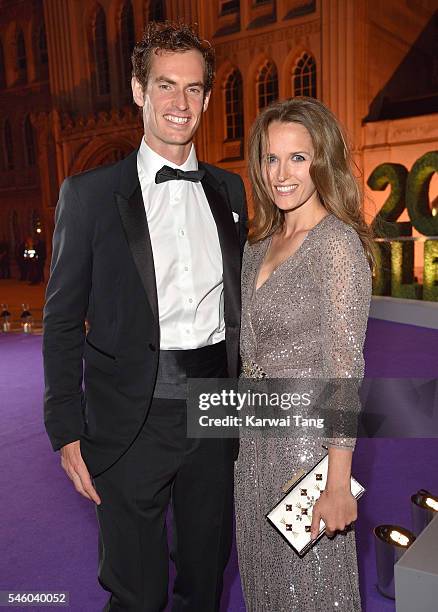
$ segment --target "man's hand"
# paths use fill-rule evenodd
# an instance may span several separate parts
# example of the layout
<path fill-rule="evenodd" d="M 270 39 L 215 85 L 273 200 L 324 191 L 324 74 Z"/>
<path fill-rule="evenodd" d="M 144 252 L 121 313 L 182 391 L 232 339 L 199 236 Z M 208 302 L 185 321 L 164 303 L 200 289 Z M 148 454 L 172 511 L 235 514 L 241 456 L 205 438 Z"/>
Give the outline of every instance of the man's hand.
<path fill-rule="evenodd" d="M 61 465 L 73 483 L 77 492 L 98 505 L 100 505 L 101 501 L 91 481 L 90 475 L 81 454 L 80 447 L 80 441 L 77 440 L 62 447 L 60 451 L 61 455 Z"/>
<path fill-rule="evenodd" d="M 312 540 L 318 536 L 319 530 L 320 519 L 323 520 L 326 526 L 326 534 L 330 537 L 334 535 L 337 530 L 342 531 L 357 519 L 357 501 L 348 489 L 344 488 L 339 489 L 322 492 L 313 509 L 312 517 L 311 534 Z"/>

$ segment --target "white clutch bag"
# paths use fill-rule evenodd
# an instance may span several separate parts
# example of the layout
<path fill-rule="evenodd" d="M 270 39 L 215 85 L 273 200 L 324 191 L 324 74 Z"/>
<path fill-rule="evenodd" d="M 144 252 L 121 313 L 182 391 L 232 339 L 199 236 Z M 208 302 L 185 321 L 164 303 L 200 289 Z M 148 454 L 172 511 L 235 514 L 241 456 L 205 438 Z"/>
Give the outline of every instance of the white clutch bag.
<path fill-rule="evenodd" d="M 268 520 L 299 556 L 304 556 L 312 546 L 325 532 L 325 523 L 320 519 L 319 533 L 315 541 L 311 540 L 311 527 L 313 507 L 326 485 L 328 466 L 328 455 L 325 455 L 309 472 L 298 475 L 286 485 L 291 485 L 283 499 L 265 516 Z M 357 500 L 364 493 L 365 489 L 357 480 L 351 477 L 351 493 Z"/>

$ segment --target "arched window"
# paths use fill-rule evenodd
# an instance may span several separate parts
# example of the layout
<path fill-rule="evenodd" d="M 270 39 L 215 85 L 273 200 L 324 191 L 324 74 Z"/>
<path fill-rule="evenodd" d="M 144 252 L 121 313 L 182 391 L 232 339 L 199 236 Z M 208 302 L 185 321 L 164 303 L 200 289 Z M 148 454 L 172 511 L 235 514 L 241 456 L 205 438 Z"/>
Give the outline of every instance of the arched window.
<path fill-rule="evenodd" d="M 122 82 L 122 89 L 124 90 L 130 87 L 130 82 L 132 71 L 131 55 L 135 44 L 135 30 L 133 9 L 131 1 L 129 0 L 124 3 L 120 18 L 120 58 Z"/>
<path fill-rule="evenodd" d="M 235 140 L 243 138 L 244 130 L 243 97 L 242 77 L 239 70 L 235 68 L 229 75 L 226 80 L 224 89 L 225 97 L 226 136 L 226 140 Z"/>
<path fill-rule="evenodd" d="M 4 60 L 4 55 L 2 42 L 0 40 L 0 88 L 4 88 L 6 85 L 5 67 Z"/>
<path fill-rule="evenodd" d="M 11 252 L 15 252 L 15 248 L 18 244 L 20 240 L 19 221 L 18 214 L 16 210 L 12 210 L 10 216 L 10 226 L 11 246 Z"/>
<path fill-rule="evenodd" d="M 224 15 L 237 12 L 240 10 L 240 0 L 220 0 L 219 3 L 219 15 Z"/>
<path fill-rule="evenodd" d="M 48 64 L 48 54 L 45 27 L 43 23 L 39 28 L 36 34 L 36 38 L 35 42 L 36 50 L 38 77 L 41 80 L 47 80 L 49 75 Z"/>
<path fill-rule="evenodd" d="M 98 95 L 106 95 L 110 93 L 109 63 L 108 56 L 106 21 L 105 13 L 102 7 L 99 7 L 95 16 L 93 37 L 94 47 L 94 55 L 96 75 L 96 83 Z"/>
<path fill-rule="evenodd" d="M 293 81 L 293 92 L 295 96 L 308 96 L 316 98 L 317 93 L 316 86 L 316 63 L 314 58 L 311 54 L 304 52 L 297 61 L 294 68 L 292 77 Z"/>
<path fill-rule="evenodd" d="M 46 26 L 42 25 L 39 31 L 38 38 L 38 43 L 39 61 L 41 66 L 48 65 L 48 54 L 45 27 Z"/>
<path fill-rule="evenodd" d="M 17 35 L 16 44 L 16 54 L 18 78 L 19 82 L 27 82 L 27 64 L 26 51 L 24 37 L 23 32 L 20 30 Z"/>
<path fill-rule="evenodd" d="M 98 150 L 80 166 L 80 170 L 83 171 L 101 166 L 115 163 L 125 158 L 130 153 L 131 153 L 134 147 L 126 143 L 118 143 L 110 142 L 102 149 Z"/>
<path fill-rule="evenodd" d="M 31 226 L 32 234 L 36 233 L 40 235 L 40 232 L 36 231 L 39 227 L 41 231 L 41 217 L 38 211 L 34 209 L 31 214 Z"/>
<path fill-rule="evenodd" d="M 3 134 L 4 139 L 5 161 L 5 165 L 6 169 L 10 170 L 14 169 L 14 156 L 13 145 L 12 132 L 10 122 L 7 118 L 4 123 Z"/>
<path fill-rule="evenodd" d="M 149 11 L 149 21 L 164 21 L 166 18 L 165 4 L 164 0 L 150 0 Z"/>
<path fill-rule="evenodd" d="M 27 166 L 34 166 L 36 162 L 35 144 L 34 131 L 29 115 L 27 115 L 24 122 L 24 135 Z"/>
<path fill-rule="evenodd" d="M 261 110 L 274 101 L 278 99 L 278 76 L 277 69 L 274 63 L 267 60 L 263 65 L 260 70 L 257 77 L 257 91 L 258 109 Z"/>
<path fill-rule="evenodd" d="M 127 153 L 123 151 L 120 149 L 115 149 L 101 156 L 99 160 L 99 165 L 105 165 L 115 163 L 119 161 L 120 161 L 126 157 Z"/>

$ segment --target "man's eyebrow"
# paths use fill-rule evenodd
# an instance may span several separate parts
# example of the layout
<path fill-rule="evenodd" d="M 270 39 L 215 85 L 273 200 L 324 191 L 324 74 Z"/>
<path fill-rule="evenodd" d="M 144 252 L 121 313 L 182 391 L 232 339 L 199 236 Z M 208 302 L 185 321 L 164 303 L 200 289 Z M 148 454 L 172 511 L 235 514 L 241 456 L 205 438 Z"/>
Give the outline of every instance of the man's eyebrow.
<path fill-rule="evenodd" d="M 168 77 L 163 76 L 160 76 L 156 77 L 155 82 L 165 82 L 172 85 L 176 85 L 177 83 L 173 80 Z M 185 86 L 189 87 L 193 87 L 195 86 L 199 87 L 204 88 L 204 84 L 201 80 L 196 82 L 189 83 Z"/>
<path fill-rule="evenodd" d="M 195 86 L 199 87 L 204 88 L 204 83 L 200 81 L 196 82 L 190 83 L 186 86 L 190 87 L 194 87 Z"/>
<path fill-rule="evenodd" d="M 159 76 L 154 80 L 157 82 L 166 82 L 173 85 L 176 85 L 176 82 L 169 78 L 164 76 Z"/>

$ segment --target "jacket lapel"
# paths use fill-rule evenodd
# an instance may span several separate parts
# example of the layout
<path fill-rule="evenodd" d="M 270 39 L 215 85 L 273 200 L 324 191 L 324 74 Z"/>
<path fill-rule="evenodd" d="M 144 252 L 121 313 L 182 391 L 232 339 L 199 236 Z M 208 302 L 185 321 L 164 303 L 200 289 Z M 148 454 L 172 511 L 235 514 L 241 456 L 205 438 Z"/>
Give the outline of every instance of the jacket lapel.
<path fill-rule="evenodd" d="M 158 321 L 158 303 L 152 246 L 137 170 L 137 149 L 121 163 L 119 189 L 114 195 L 126 237 L 133 259 L 142 283 L 152 312 Z M 217 228 L 223 264 L 224 302 L 224 315 L 227 332 L 227 345 L 235 342 L 239 332 L 241 303 L 240 296 L 240 250 L 239 241 L 225 187 L 217 181 L 203 164 L 199 165 L 205 169 L 205 175 L 202 181 L 202 185 L 210 207 Z M 229 354 L 237 351 L 229 347 Z"/>
<path fill-rule="evenodd" d="M 240 287 L 240 249 L 239 240 L 225 188 L 222 184 L 217 181 L 203 164 L 199 164 L 205 171 L 205 175 L 202 181 L 202 185 L 210 207 L 217 229 L 222 256 L 223 268 L 224 302 L 224 316 L 226 328 L 226 339 L 228 363 L 228 368 L 231 376 L 237 376 L 238 368 L 238 350 L 241 308 Z"/>
<path fill-rule="evenodd" d="M 152 248 L 142 194 L 137 171 L 137 149 L 121 163 L 120 190 L 114 194 L 124 230 L 131 253 L 142 283 L 152 312 L 158 323 L 158 305 L 155 274 Z"/>

